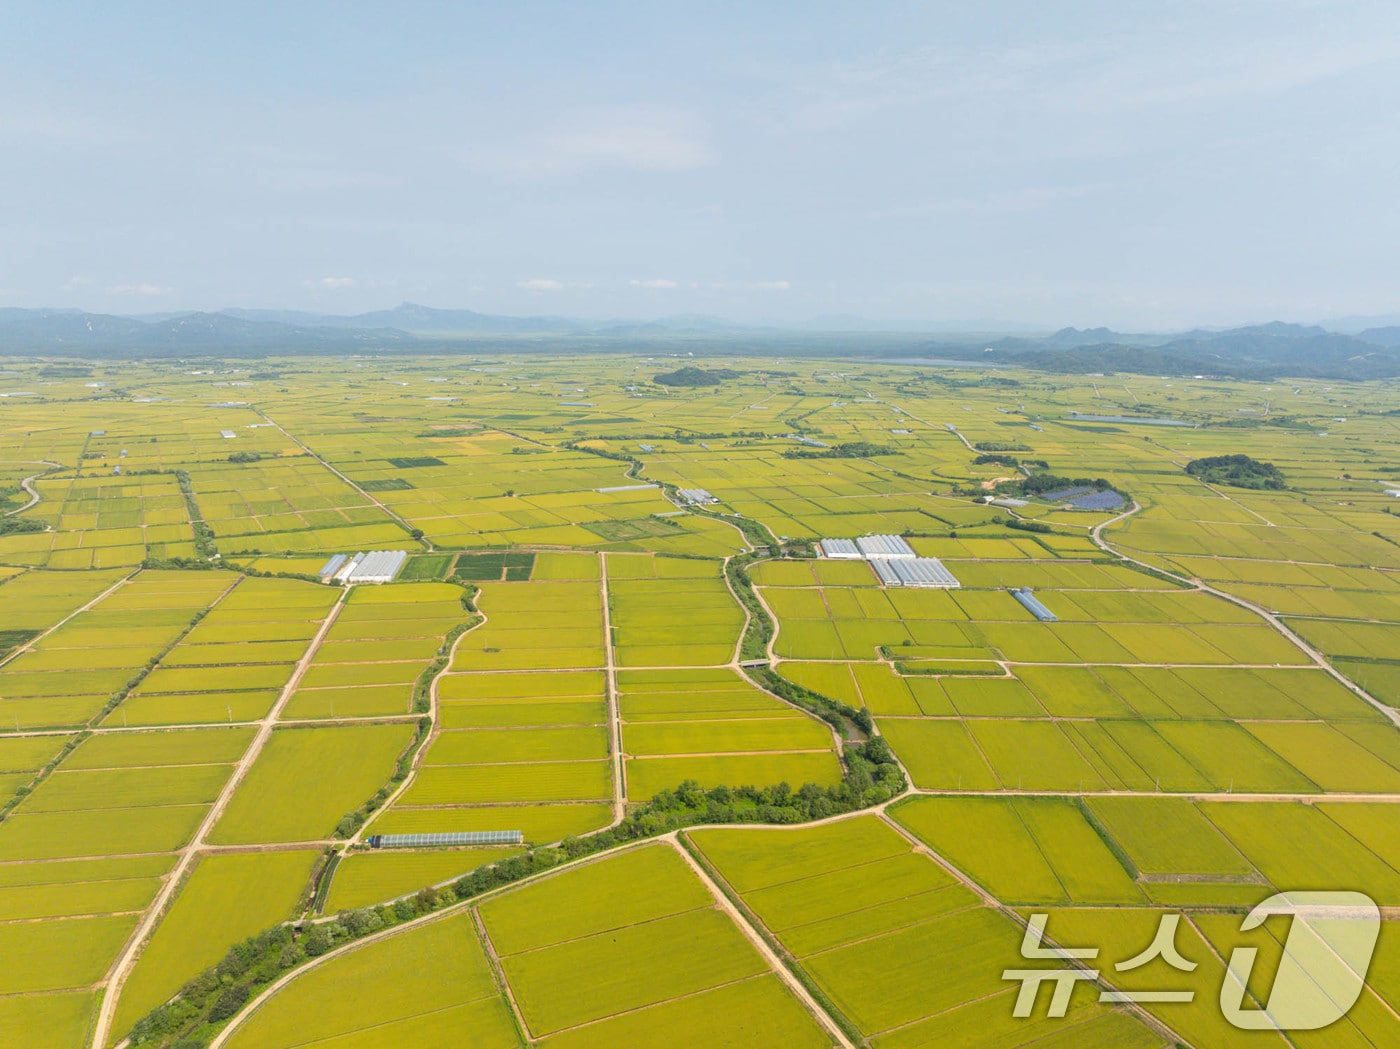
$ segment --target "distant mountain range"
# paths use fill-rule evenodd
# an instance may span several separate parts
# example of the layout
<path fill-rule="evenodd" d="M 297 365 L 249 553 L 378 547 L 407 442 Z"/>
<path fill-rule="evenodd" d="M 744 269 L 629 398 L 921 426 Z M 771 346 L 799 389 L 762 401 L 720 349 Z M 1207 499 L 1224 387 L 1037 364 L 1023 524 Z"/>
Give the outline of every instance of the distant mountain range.
<path fill-rule="evenodd" d="M 1347 332 L 1280 322 L 1221 330 L 1202 329 L 1166 334 L 1123 333 L 1104 328 L 1066 328 L 1049 335 L 1002 334 L 989 337 L 904 329 L 848 317 L 833 317 L 790 328 L 744 325 L 705 315 L 684 315 L 653 321 L 592 321 L 556 316 L 511 317 L 404 303 L 396 308 L 353 315 L 250 309 L 128 317 L 71 310 L 0 308 L 0 355 L 117 356 L 123 357 L 294 354 L 340 352 L 498 352 L 513 349 L 559 352 L 605 349 L 656 352 L 809 354 L 822 357 L 919 356 L 1003 362 L 1065 372 L 1115 371 L 1267 378 L 1283 375 L 1356 379 L 1400 376 L 1400 324 Z"/>
<path fill-rule="evenodd" d="M 1187 373 L 1264 379 L 1282 375 L 1351 379 L 1380 378 L 1400 375 L 1400 326 L 1372 328 L 1353 334 L 1336 333 L 1320 327 L 1273 322 L 1267 324 L 1220 330 L 1196 330 L 1172 334 L 1131 334 L 1102 329 L 1081 330 L 1068 328 L 1041 339 L 1004 339 L 988 344 L 993 352 L 1020 363 L 1058 371 L 1121 371 L 1180 374 Z"/>

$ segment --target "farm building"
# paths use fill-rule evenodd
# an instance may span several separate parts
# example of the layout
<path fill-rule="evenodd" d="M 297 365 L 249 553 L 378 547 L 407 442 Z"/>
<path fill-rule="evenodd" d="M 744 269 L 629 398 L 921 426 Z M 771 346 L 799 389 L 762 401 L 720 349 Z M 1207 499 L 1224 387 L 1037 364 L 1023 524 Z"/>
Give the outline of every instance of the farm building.
<path fill-rule="evenodd" d="M 364 558 L 364 553 L 358 553 L 344 560 L 340 567 L 332 573 L 331 579 L 336 582 L 348 582 L 349 578 Z"/>
<path fill-rule="evenodd" d="M 706 505 L 718 503 L 720 501 L 706 490 L 701 488 L 683 488 L 678 490 L 679 497 L 689 505 Z"/>
<path fill-rule="evenodd" d="M 908 542 L 898 535 L 871 535 L 858 538 L 855 542 L 862 555 L 868 558 L 915 558 L 917 555 Z"/>
<path fill-rule="evenodd" d="M 1010 592 L 1016 600 L 1042 622 L 1058 622 L 1057 616 L 1046 607 L 1033 593 L 1030 588 L 1013 588 Z"/>
<path fill-rule="evenodd" d="M 235 431 L 231 430 L 220 430 L 220 436 L 225 439 L 233 439 L 237 436 Z"/>
<path fill-rule="evenodd" d="M 342 583 L 390 583 L 402 569 L 409 555 L 403 551 L 373 551 L 368 553 L 359 552 L 351 557 L 341 554 L 333 556 L 317 573 L 323 581 L 329 580 Z"/>
<path fill-rule="evenodd" d="M 373 835 L 368 840 L 372 848 L 424 847 L 487 845 L 515 845 L 523 843 L 523 832 L 519 830 L 483 831 Z"/>
<path fill-rule="evenodd" d="M 405 551 L 374 551 L 365 555 L 350 576 L 348 581 L 356 583 L 384 583 L 391 582 L 403 568 L 408 556 Z"/>
<path fill-rule="evenodd" d="M 897 586 L 917 588 L 960 588 L 960 583 L 940 560 L 933 558 L 871 557 L 868 561 L 884 586 Z"/>
<path fill-rule="evenodd" d="M 822 539 L 818 545 L 822 556 L 833 559 L 863 559 L 864 555 L 860 551 L 854 540 L 846 539 Z"/>

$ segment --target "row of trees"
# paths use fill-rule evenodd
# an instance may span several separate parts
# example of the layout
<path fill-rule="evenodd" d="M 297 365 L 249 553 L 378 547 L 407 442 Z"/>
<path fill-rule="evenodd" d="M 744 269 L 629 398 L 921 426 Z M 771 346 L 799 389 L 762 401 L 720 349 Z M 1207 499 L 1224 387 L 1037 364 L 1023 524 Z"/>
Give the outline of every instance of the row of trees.
<path fill-rule="evenodd" d="M 905 780 L 886 743 L 878 737 L 846 749 L 846 776 L 836 785 L 805 784 L 795 791 L 786 783 L 760 788 L 750 786 L 705 788 L 689 780 L 631 811 L 618 826 L 591 835 L 567 838 L 557 847 L 541 847 L 474 871 L 444 889 L 425 888 L 390 904 L 344 912 L 327 921 L 299 927 L 276 926 L 233 947 L 219 963 L 188 982 L 175 998 L 146 1015 L 131 1029 L 130 1044 L 155 1049 L 204 1049 L 223 1026 L 260 991 L 288 971 L 336 947 L 578 859 L 622 845 L 698 824 L 752 823 L 795 824 L 870 807 L 892 799 L 904 790 Z"/>

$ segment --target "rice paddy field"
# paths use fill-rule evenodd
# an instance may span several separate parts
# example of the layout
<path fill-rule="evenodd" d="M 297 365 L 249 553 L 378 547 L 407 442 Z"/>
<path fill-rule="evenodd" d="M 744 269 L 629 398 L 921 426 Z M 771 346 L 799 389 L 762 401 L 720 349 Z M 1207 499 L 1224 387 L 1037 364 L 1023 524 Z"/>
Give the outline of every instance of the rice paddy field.
<path fill-rule="evenodd" d="M 11 381 L 44 393 L 0 407 L 0 484 L 13 491 L 0 532 L 0 952 L 0 1049 L 107 1049 L 247 938 L 286 923 L 298 945 L 334 915 L 388 913 L 423 890 L 560 845 L 548 871 L 461 900 L 322 954 L 293 950 L 279 980 L 180 1049 L 413 1046 L 929 1049 L 1387 1048 L 1400 1043 L 1400 831 L 1400 473 L 1400 403 L 1384 384 L 1061 375 L 847 361 L 726 359 L 735 376 L 701 389 L 658 386 L 659 359 L 523 354 L 84 364 L 68 379 L 16 360 Z M 1260 952 L 1246 1007 L 1259 1009 L 1282 962 L 1286 922 L 1241 930 L 1248 910 L 1276 892 L 1361 891 L 1386 918 L 1361 997 L 1346 1016 L 1318 1032 L 1243 1031 L 1218 1006 L 1226 958 L 1241 945 Z M 1025 925 L 1038 913 L 1055 944 L 1100 948 L 1099 979 L 1075 984 L 1063 1015 L 1013 1016 L 1017 985 L 1002 970 L 1061 964 L 1022 956 Z M 815 539 L 902 534 L 920 556 L 940 559 L 961 585 L 948 590 L 885 586 L 867 562 L 813 557 Z M 591 851 L 575 844 L 683 794 L 715 790 L 714 822 Z M 849 812 L 834 801 L 865 775 L 852 750 L 874 735 L 886 743 L 908 782 L 890 803 Z M 1119 510 L 1075 510 L 1062 498 L 990 499 L 1035 472 L 1103 480 L 1126 497 Z M 1277 464 L 1287 487 L 1263 491 L 1206 483 L 1182 468 L 1194 458 L 1238 453 Z M 318 575 L 330 556 L 374 550 L 411 555 L 392 583 L 341 585 Z M 372 847 L 376 836 L 518 830 L 519 843 Z M 1163 915 L 1174 915 L 1187 974 L 1161 961 L 1118 971 L 1150 942 Z M 777 827 L 770 801 L 821 797 L 828 818 Z M 1101 991 L 1171 990 L 1194 990 L 1191 1003 L 1101 1001 Z M 1028 587 L 1054 618 L 1039 620 L 1010 591 Z M 715 502 L 687 504 L 678 489 L 704 489 Z"/>

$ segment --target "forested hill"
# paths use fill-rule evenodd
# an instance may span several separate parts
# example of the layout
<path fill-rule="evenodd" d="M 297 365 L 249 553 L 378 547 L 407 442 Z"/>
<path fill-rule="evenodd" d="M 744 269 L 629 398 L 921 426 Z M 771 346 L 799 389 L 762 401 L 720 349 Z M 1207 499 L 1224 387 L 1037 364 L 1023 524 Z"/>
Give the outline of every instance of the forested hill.
<path fill-rule="evenodd" d="M 961 350 L 990 358 L 1058 372 L 1075 373 L 1122 371 L 1151 374 L 1196 374 L 1240 378 L 1270 379 L 1281 376 L 1357 379 L 1387 378 L 1400 375 L 1400 328 L 1376 328 L 1354 335 L 1331 332 L 1318 327 L 1275 323 L 1216 332 L 1196 331 L 1174 336 L 1121 334 L 1101 329 L 1080 332 L 1070 328 L 1043 339 L 1006 339 Z M 930 348 L 946 356 L 950 347 L 942 345 Z"/>
<path fill-rule="evenodd" d="M 553 316 L 513 317 L 405 304 L 390 310 L 352 315 L 331 315 L 297 311 L 237 310 L 129 317 L 70 310 L 0 308 L 0 355 L 48 354 L 81 357 L 149 357 L 218 354 L 244 356 L 364 352 L 472 353 L 617 351 L 645 354 L 766 355 L 850 358 L 937 358 L 1023 366 L 1064 373 L 1126 372 L 1261 379 L 1286 376 L 1360 380 L 1400 376 L 1400 327 L 1376 327 L 1353 334 L 1279 322 L 1220 331 L 1196 330 L 1173 334 L 1125 334 L 1105 328 L 1064 329 L 1043 337 L 933 336 L 916 331 L 804 330 L 748 327 L 709 317 L 680 316 L 643 323 L 616 320 L 590 321 Z"/>

